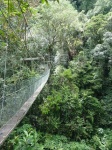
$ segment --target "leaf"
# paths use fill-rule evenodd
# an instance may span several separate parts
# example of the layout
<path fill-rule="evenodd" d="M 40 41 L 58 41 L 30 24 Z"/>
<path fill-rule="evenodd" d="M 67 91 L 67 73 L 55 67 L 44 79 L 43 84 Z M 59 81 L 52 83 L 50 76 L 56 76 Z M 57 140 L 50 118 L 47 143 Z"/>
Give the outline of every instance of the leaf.
<path fill-rule="evenodd" d="M 41 0 L 42 3 L 46 2 L 44 1 L 46 0 Z"/>
<path fill-rule="evenodd" d="M 48 4 L 48 0 L 45 0 L 46 4 Z"/>
<path fill-rule="evenodd" d="M 41 0 L 42 4 L 43 3 L 47 2 L 45 3 L 48 4 L 48 0 Z M 59 0 L 55 0 L 58 2 L 59 4 Z"/>
<path fill-rule="evenodd" d="M 25 130 L 24 132 L 27 137 L 28 137 L 28 132 Z"/>

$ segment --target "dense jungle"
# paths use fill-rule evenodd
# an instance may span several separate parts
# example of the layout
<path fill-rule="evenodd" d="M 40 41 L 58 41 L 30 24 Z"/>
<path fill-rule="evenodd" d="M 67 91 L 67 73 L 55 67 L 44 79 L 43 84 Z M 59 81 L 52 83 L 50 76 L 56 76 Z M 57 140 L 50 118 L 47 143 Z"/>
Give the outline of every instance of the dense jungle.
<path fill-rule="evenodd" d="M 50 72 L 50 76 L 48 81 L 43 89 L 26 115 L 20 123 L 14 130 L 0 148 L 0 150 L 112 150 L 112 0 L 47 0 L 0 0 L 0 91 L 1 91 L 3 83 L 8 84 L 17 83 L 18 81 L 32 77 L 42 72 L 42 65 L 40 69 L 40 64 L 43 64 L 49 60 Z M 39 60 L 31 63 L 30 61 L 20 61 L 21 58 L 30 58 L 35 58 L 39 57 Z"/>

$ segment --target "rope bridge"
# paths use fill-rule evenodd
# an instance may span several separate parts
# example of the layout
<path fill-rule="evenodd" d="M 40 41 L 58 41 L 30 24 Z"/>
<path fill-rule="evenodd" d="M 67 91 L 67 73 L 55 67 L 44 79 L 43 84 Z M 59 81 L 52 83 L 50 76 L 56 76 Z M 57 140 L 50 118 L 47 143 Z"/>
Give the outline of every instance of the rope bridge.
<path fill-rule="evenodd" d="M 15 128 L 25 115 L 44 86 L 48 79 L 50 72 L 50 70 L 47 64 L 51 64 L 51 58 L 45 59 L 38 48 L 35 38 L 35 37 L 30 30 L 30 25 L 31 27 L 30 21 L 28 20 L 31 16 L 30 11 L 25 8 L 26 12 L 23 11 L 24 7 L 29 5 L 27 1 L 28 0 L 24 1 L 26 5 L 25 5 L 18 0 L 13 1 L 9 0 L 6 1 L 2 0 L 0 2 L 0 19 L 1 23 L 0 28 L 0 145 L 3 145 L 2 144 L 14 128 Z M 62 63 L 60 62 L 65 62 L 65 55 L 55 57 L 55 55 L 52 59 L 53 66 L 54 65 L 56 65 Z M 31 77 L 29 79 L 29 75 L 33 70 L 36 74 Z M 10 8 L 13 6 L 13 9 Z M 34 57 L 35 55 L 35 58 L 31 58 Z"/>
<path fill-rule="evenodd" d="M 29 109 L 40 92 L 44 86 L 48 79 L 50 72 L 50 70 L 47 66 L 46 69 L 44 73 L 39 77 L 35 77 L 22 81 L 16 85 L 11 85 L 13 86 L 6 87 L 6 91 L 4 97 L 1 97 L 0 100 L 0 111 L 1 109 L 0 116 L 0 126 L 2 126 L 0 129 L 0 145 L 1 145 L 10 133 L 17 125 L 22 119 L 25 115 Z"/>

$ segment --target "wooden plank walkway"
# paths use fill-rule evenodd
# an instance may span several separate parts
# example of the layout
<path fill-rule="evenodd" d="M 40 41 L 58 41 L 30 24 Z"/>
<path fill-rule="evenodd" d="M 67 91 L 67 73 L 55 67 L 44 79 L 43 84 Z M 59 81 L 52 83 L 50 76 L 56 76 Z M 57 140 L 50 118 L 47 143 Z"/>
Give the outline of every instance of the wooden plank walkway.
<path fill-rule="evenodd" d="M 6 140 L 9 135 L 19 123 L 23 118 L 25 116 L 29 109 L 32 105 L 34 102 L 36 98 L 39 94 L 45 85 L 48 79 L 47 77 L 46 81 L 43 82 L 38 88 L 32 96 L 27 100 L 16 114 L 4 125 L 0 128 L 0 145 L 2 145 L 5 140 Z"/>

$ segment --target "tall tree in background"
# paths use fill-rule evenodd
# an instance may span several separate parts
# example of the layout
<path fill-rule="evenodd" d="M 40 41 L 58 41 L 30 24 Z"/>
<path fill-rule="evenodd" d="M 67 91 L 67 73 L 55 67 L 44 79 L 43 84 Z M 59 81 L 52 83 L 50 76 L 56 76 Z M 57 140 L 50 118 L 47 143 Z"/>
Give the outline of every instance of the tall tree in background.
<path fill-rule="evenodd" d="M 80 50 L 80 45 L 82 45 L 81 34 L 80 34 L 83 30 L 84 23 L 86 19 L 85 15 L 82 13 L 78 13 L 68 1 L 64 1 L 60 0 L 59 4 L 56 2 L 49 2 L 50 6 L 42 5 L 41 5 L 38 7 L 37 8 L 38 13 L 35 13 L 34 17 L 33 15 L 33 24 L 35 21 L 35 25 L 33 25 L 32 30 L 35 31 L 34 35 L 35 35 L 37 43 L 38 43 L 38 49 L 43 51 L 43 53 L 47 52 L 48 53 L 51 55 L 53 55 L 58 51 L 64 52 L 65 51 L 72 51 L 76 52 L 78 46 Z"/>
<path fill-rule="evenodd" d="M 97 1 L 95 0 L 70 0 L 73 5 L 77 7 L 76 8 L 80 11 L 84 10 L 85 12 L 86 14 L 87 12 L 87 11 L 93 8 L 94 8 L 94 3 Z"/>

